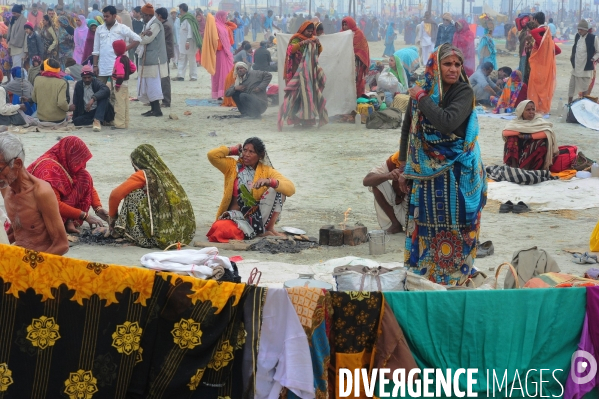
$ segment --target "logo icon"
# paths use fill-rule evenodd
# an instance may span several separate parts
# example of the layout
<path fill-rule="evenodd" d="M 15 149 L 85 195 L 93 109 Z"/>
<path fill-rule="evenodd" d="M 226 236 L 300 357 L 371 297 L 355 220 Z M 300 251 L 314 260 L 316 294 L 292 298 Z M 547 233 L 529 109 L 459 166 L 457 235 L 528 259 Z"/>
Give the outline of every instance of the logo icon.
<path fill-rule="evenodd" d="M 583 350 L 578 350 L 572 355 L 570 372 L 572 380 L 577 384 L 582 385 L 594 380 L 597 373 L 597 361 L 591 353 Z"/>

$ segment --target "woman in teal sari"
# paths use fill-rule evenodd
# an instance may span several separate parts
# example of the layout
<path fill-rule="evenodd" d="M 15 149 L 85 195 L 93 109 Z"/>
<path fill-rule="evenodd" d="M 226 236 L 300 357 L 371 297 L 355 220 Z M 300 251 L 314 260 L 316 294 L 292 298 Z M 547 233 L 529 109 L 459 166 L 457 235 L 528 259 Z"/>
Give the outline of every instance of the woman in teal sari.
<path fill-rule="evenodd" d="M 488 22 L 485 30 L 485 34 L 480 40 L 478 48 L 479 65 L 481 65 L 488 61 L 492 63 L 495 71 L 498 67 L 496 56 L 497 53 L 493 37 L 494 23 Z"/>
<path fill-rule="evenodd" d="M 411 100 L 402 128 L 399 161 L 405 163 L 403 174 L 398 179 L 400 188 L 409 196 L 409 214 L 406 232 L 405 263 L 411 270 L 438 284 L 451 285 L 464 283 L 473 272 L 473 265 L 476 255 L 481 213 L 486 201 L 486 179 L 477 138 L 479 130 L 477 118 L 474 108 L 474 95 L 463 68 L 463 56 L 460 50 L 449 44 L 443 44 L 429 58 L 425 72 L 425 81 L 409 89 Z"/>
<path fill-rule="evenodd" d="M 160 157 L 153 146 L 146 144 L 141 144 L 131 154 L 131 162 L 136 172 L 129 177 L 126 181 L 112 191 L 109 200 L 109 230 L 107 234 L 116 237 L 124 237 L 138 245 L 145 248 L 157 247 L 163 249 L 175 243 L 189 244 L 195 234 L 196 226 L 194 213 L 190 202 L 184 190 L 176 178 Z M 124 202 L 119 213 L 118 207 L 122 200 Z"/>

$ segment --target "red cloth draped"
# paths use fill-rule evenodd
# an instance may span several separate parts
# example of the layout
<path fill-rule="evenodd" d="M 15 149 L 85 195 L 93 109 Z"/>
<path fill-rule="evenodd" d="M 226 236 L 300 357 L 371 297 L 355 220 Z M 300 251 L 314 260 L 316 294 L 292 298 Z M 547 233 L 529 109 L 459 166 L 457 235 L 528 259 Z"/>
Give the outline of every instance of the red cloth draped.
<path fill-rule="evenodd" d="M 92 157 L 92 155 L 85 143 L 79 138 L 75 136 L 67 136 L 61 140 L 35 161 L 26 169 L 34 176 L 49 183 L 52 187 L 60 193 L 61 201 L 73 207 L 80 209 L 89 209 L 92 202 L 93 181 L 90 174 L 85 170 L 86 164 Z"/>
<path fill-rule="evenodd" d="M 453 45 L 461 50 L 464 56 L 464 66 L 467 76 L 471 76 L 475 71 L 475 57 L 476 53 L 475 46 L 475 35 L 470 29 L 469 25 L 465 19 L 460 19 L 458 22 L 458 26 L 453 37 Z"/>
<path fill-rule="evenodd" d="M 345 22 L 350 30 L 354 32 L 353 42 L 354 50 L 355 55 L 361 60 L 363 64 L 367 66 L 367 69 L 370 65 L 369 48 L 368 43 L 364 34 L 357 26 L 355 20 L 351 17 L 347 16 L 342 19 L 342 23 Z"/>
<path fill-rule="evenodd" d="M 360 62 L 356 62 L 356 93 L 359 98 L 365 91 L 366 76 L 370 65 L 369 49 L 367 40 L 363 32 L 358 28 L 354 19 L 350 16 L 342 18 L 342 23 L 345 22 L 350 30 L 354 31 L 353 43 L 355 56 L 359 59 Z"/>
<path fill-rule="evenodd" d="M 235 222 L 231 220 L 218 220 L 214 222 L 209 231 L 206 235 L 210 242 L 214 242 L 227 243 L 231 240 L 244 240 L 244 233 L 240 230 Z"/>

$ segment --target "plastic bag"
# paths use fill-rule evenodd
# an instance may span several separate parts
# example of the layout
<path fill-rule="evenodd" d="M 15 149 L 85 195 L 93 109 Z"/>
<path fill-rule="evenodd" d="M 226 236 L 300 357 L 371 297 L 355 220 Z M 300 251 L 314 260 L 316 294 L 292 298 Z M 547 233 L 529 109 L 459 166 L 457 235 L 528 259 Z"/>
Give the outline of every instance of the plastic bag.
<path fill-rule="evenodd" d="M 377 81 L 377 90 L 380 91 L 389 92 L 393 93 L 400 92 L 400 85 L 398 79 L 391 73 L 387 71 L 383 71 L 380 75 Z"/>
<path fill-rule="evenodd" d="M 599 222 L 598 222 L 590 236 L 590 251 L 595 252 L 599 251 Z"/>

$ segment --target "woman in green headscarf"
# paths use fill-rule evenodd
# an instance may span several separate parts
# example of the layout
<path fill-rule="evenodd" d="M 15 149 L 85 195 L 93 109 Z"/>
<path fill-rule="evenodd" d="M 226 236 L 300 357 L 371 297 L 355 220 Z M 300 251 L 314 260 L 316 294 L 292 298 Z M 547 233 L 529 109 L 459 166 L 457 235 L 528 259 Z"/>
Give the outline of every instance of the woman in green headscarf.
<path fill-rule="evenodd" d="M 178 181 L 159 156 L 154 147 L 148 144 L 143 144 L 136 148 L 131 155 L 132 164 L 136 172 L 129 177 L 126 181 L 112 191 L 109 200 L 109 233 L 114 237 L 124 237 L 144 248 L 157 247 L 164 249 L 172 244 L 179 243 L 188 244 L 194 236 L 196 227 L 195 218 L 191 204 L 184 190 Z M 118 210 L 120 202 L 124 199 L 120 214 Z"/>
<path fill-rule="evenodd" d="M 405 48 L 396 51 L 391 57 L 389 61 L 390 72 L 397 77 L 406 92 L 409 87 L 409 80 L 410 76 L 419 66 L 419 58 L 418 49 L 413 46 Z"/>
<path fill-rule="evenodd" d="M 402 87 L 400 93 L 394 94 L 391 107 L 399 109 L 403 112 L 406 111 L 409 101 L 409 95 L 407 95 L 407 91 L 409 88 L 409 82 L 411 74 L 419 67 L 419 56 L 418 49 L 413 46 L 396 51 L 389 59 L 389 70 L 398 80 Z"/>

